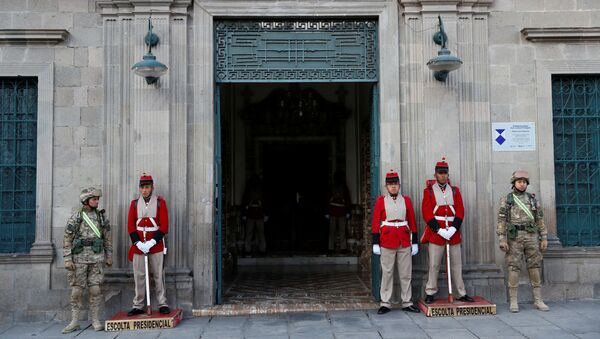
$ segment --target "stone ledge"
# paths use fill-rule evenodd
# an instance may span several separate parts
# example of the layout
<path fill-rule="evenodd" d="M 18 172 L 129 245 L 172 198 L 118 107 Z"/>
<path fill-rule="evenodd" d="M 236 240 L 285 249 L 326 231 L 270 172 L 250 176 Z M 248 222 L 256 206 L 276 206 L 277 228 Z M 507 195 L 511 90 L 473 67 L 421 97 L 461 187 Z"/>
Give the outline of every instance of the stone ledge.
<path fill-rule="evenodd" d="M 56 44 L 65 40 L 69 33 L 66 29 L 0 29 L 0 43 L 27 44 Z"/>
<path fill-rule="evenodd" d="M 524 28 L 520 31 L 527 40 L 533 42 L 579 42 L 600 41 L 600 27 L 550 27 L 546 28 Z"/>
<path fill-rule="evenodd" d="M 132 269 L 126 269 L 120 268 L 114 269 L 110 268 L 105 270 L 105 282 L 108 284 L 120 283 L 123 284 L 133 284 L 133 273 Z M 191 284 L 193 280 L 192 273 L 190 269 L 184 268 L 186 269 L 167 269 L 165 272 L 165 279 L 167 284 L 177 283 L 175 284 L 187 283 Z"/>
<path fill-rule="evenodd" d="M 29 253 L 16 253 L 0 254 L 0 264 L 49 264 L 53 262 L 54 253 L 53 244 L 49 242 L 45 242 L 43 243 L 34 243 Z"/>
<path fill-rule="evenodd" d="M 274 303 L 252 304 L 226 304 L 197 309 L 193 309 L 192 314 L 196 317 L 225 316 L 259 315 L 308 312 L 325 312 L 338 311 L 361 310 L 370 310 L 377 309 L 379 304 L 375 302 L 335 303 Z"/>
<path fill-rule="evenodd" d="M 573 258 L 594 259 L 600 259 L 600 247 L 569 247 L 565 248 L 549 248 L 547 252 L 543 255 L 545 259 L 569 259 Z"/>

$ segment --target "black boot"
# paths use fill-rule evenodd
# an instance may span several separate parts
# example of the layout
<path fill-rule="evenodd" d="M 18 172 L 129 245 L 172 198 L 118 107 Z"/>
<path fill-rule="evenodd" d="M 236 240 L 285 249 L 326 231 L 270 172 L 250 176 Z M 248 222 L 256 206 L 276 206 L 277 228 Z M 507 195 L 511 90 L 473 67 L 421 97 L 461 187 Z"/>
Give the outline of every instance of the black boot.
<path fill-rule="evenodd" d="M 391 309 L 387 307 L 383 306 L 381 306 L 377 312 L 377 314 L 381 314 L 379 315 L 385 314 L 391 311 Z"/>
<path fill-rule="evenodd" d="M 132 308 L 127 314 L 128 316 L 132 316 L 142 314 L 144 313 L 144 310 L 136 308 Z"/>
<path fill-rule="evenodd" d="M 466 294 L 458 299 L 459 301 L 468 302 L 474 302 L 474 299 L 469 296 Z"/>
<path fill-rule="evenodd" d="M 170 310 L 168 306 L 163 306 L 159 308 L 160 315 L 161 314 L 169 314 L 170 312 Z"/>
<path fill-rule="evenodd" d="M 412 305 L 409 306 L 405 307 L 404 306 L 403 310 L 409 312 L 416 313 L 420 313 L 419 307 L 418 309 L 416 306 Z"/>
<path fill-rule="evenodd" d="M 426 295 L 425 302 L 426 304 L 430 304 L 434 302 L 434 296 L 432 295 Z"/>

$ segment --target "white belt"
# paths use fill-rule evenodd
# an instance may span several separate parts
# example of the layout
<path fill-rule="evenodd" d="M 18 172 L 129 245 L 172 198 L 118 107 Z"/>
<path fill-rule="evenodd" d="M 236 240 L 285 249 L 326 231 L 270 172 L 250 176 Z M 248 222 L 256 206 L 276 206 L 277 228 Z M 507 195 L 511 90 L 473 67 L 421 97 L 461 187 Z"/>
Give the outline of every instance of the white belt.
<path fill-rule="evenodd" d="M 395 222 L 391 222 L 383 221 L 382 223 L 382 227 L 385 226 L 397 227 L 408 226 L 408 225 L 407 221 Z"/>
<path fill-rule="evenodd" d="M 142 232 L 146 231 L 147 232 L 152 232 L 160 230 L 158 226 L 147 227 L 143 227 L 137 226 L 136 228 L 137 230 Z"/>
<path fill-rule="evenodd" d="M 331 202 L 330 203 L 331 206 L 341 207 L 345 207 L 345 205 L 343 204 Z"/>
<path fill-rule="evenodd" d="M 452 216 L 445 217 L 443 216 L 436 216 L 434 217 L 436 220 L 443 221 L 454 221 L 454 218 L 456 217 Z"/>

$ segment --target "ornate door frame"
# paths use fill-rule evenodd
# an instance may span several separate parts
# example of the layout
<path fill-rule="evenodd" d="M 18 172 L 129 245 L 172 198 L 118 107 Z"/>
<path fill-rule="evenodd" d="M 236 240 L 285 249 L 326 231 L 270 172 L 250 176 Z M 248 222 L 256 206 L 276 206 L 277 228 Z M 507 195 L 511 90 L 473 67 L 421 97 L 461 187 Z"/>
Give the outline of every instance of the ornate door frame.
<path fill-rule="evenodd" d="M 194 305 L 209 305 L 215 302 L 215 262 L 214 223 L 215 185 L 213 171 L 215 152 L 214 136 L 215 110 L 214 100 L 215 90 L 214 65 L 214 24 L 215 18 L 242 18 L 263 17 L 271 11 L 272 1 L 242 1 L 230 4 L 219 1 L 207 1 L 195 0 L 194 5 L 194 24 L 193 29 L 195 45 L 193 51 L 193 86 L 195 93 L 189 131 L 192 144 L 204 146 L 192 151 L 189 178 L 195 184 L 195 188 L 190 194 L 191 201 L 203 201 L 192 208 L 191 215 L 195 215 L 196 225 L 192 240 L 196 248 L 193 259 L 194 283 Z M 379 171 L 390 167 L 398 168 L 400 161 L 401 142 L 397 136 L 400 120 L 399 108 L 400 102 L 399 50 L 397 44 L 399 40 L 399 14 L 397 1 L 359 2 L 338 2 L 318 3 L 312 1 L 278 2 L 277 11 L 273 16 L 298 18 L 325 17 L 375 17 L 380 24 L 378 37 L 379 55 L 379 68 L 386 64 L 379 77 L 380 141 L 381 156 Z"/>

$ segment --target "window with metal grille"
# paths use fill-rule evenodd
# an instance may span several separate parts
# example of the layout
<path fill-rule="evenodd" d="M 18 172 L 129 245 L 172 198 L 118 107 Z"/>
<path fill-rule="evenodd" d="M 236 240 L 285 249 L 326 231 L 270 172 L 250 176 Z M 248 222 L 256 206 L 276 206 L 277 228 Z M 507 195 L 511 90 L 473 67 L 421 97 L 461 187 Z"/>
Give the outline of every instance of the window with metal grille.
<path fill-rule="evenodd" d="M 37 78 L 23 77 L 1 77 L 0 82 L 0 253 L 25 253 L 29 251 L 35 238 L 36 190 L 36 152 L 37 130 Z"/>
<path fill-rule="evenodd" d="M 553 75 L 552 80 L 552 94 L 555 172 L 557 225 L 559 239 L 564 246 L 600 246 L 600 173 L 599 169 L 600 161 L 600 75 Z"/>

